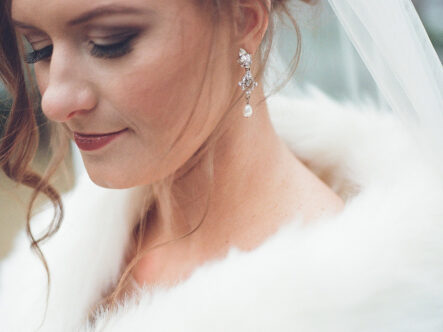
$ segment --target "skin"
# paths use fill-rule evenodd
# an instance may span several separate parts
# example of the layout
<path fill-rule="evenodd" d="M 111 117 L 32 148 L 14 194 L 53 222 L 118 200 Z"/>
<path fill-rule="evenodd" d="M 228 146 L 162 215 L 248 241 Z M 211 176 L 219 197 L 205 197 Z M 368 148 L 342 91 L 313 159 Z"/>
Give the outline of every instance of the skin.
<path fill-rule="evenodd" d="M 259 1 L 243 1 L 234 21 L 224 20 L 214 36 L 211 19 L 189 0 L 12 0 L 12 18 L 32 28 L 19 24 L 17 28 L 28 40 L 36 50 L 53 44 L 52 58 L 35 63 L 35 70 L 44 113 L 50 120 L 61 123 L 72 133 L 108 133 L 127 129 L 122 135 L 102 149 L 90 152 L 82 151 L 82 157 L 89 176 L 98 185 L 111 188 L 142 187 L 156 182 L 181 169 L 209 136 L 226 113 L 233 98 L 241 98 L 241 90 L 237 85 L 244 71 L 236 61 L 240 46 L 255 55 L 267 29 L 268 14 Z M 264 95 L 260 85 L 253 93 L 251 101 L 255 114 L 247 120 L 241 114 L 245 100 L 236 104 L 223 120 L 223 134 L 214 147 L 214 179 L 207 217 L 198 231 L 181 240 L 147 253 L 134 269 L 133 276 L 139 285 L 170 284 L 188 276 L 195 267 L 210 259 L 222 257 L 232 245 L 248 251 L 258 246 L 287 220 L 296 215 L 303 216 L 305 221 L 313 220 L 323 214 L 335 214 L 343 208 L 344 202 L 302 163 L 277 136 L 270 122 L 266 103 L 258 103 Z M 145 247 L 179 237 L 195 227 L 203 214 L 209 189 L 205 176 L 205 165 L 202 161 L 173 184 L 173 192 L 178 193 L 173 211 L 176 217 L 170 226 L 158 215 L 152 217 L 144 243 Z M 97 58 L 90 54 L 91 43 L 108 44 L 118 41 L 115 35 L 137 32 L 128 55 L 112 59 Z M 67 23 L 83 14 L 99 7 L 112 5 L 136 8 L 135 13 L 103 15 L 76 25 Z M 214 52 L 209 52 L 212 44 Z"/>

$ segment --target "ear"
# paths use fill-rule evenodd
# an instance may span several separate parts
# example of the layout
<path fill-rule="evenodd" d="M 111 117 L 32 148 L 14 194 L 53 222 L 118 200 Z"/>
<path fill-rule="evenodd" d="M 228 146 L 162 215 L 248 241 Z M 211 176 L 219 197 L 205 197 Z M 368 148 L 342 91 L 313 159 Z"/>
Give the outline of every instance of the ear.
<path fill-rule="evenodd" d="M 268 27 L 269 19 L 269 13 L 271 6 L 271 0 L 239 0 L 235 9 L 234 21 L 235 26 L 234 29 L 236 42 L 238 46 L 244 49 L 249 53 L 254 54 L 257 50 L 262 41 Z"/>

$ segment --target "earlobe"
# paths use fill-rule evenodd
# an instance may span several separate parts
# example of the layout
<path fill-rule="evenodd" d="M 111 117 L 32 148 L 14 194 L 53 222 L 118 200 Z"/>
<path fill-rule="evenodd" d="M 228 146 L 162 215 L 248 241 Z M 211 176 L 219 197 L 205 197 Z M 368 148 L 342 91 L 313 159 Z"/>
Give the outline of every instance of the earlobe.
<path fill-rule="evenodd" d="M 262 41 L 267 29 L 269 20 L 270 6 L 271 0 L 240 0 L 237 5 L 235 19 L 235 29 L 237 44 L 253 55 L 258 48 Z"/>

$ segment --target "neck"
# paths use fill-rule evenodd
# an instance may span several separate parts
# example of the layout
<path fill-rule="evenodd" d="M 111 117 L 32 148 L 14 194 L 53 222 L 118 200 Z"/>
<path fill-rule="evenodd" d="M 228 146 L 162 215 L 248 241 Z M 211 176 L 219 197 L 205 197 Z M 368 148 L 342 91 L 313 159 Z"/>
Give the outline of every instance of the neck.
<path fill-rule="evenodd" d="M 256 103 L 263 98 L 263 90 L 257 89 L 251 103 L 254 107 L 254 115 L 250 118 L 243 118 L 242 113 L 243 103 L 239 103 L 238 107 L 230 114 L 231 118 L 226 121 L 229 125 L 215 145 L 213 160 L 213 181 L 209 183 L 207 173 L 208 165 L 204 158 L 190 171 L 174 183 L 172 190 L 176 204 L 173 208 L 174 224 L 168 226 L 158 215 L 149 227 L 149 243 L 161 243 L 180 237 L 196 228 L 203 218 L 201 226 L 189 236 L 179 241 L 185 246 L 192 246 L 195 250 L 216 251 L 223 251 L 220 247 L 236 246 L 245 249 L 250 248 L 274 228 L 275 223 L 268 223 L 264 228 L 263 226 L 272 215 L 278 214 L 281 218 L 289 217 L 290 211 L 285 210 L 284 189 L 294 193 L 294 186 L 291 181 L 298 166 L 296 159 L 276 134 L 270 120 L 266 103 Z M 292 194 L 289 206 L 294 207 Z"/>

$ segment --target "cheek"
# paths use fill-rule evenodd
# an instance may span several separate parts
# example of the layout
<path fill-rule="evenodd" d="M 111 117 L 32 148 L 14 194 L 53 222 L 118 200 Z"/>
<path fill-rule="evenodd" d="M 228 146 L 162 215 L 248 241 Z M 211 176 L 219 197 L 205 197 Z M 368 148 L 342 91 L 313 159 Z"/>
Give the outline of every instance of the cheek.
<path fill-rule="evenodd" d="M 161 38 L 162 43 L 166 40 L 170 41 L 165 45 L 141 45 L 137 50 L 126 70 L 119 72 L 120 79 L 114 81 L 110 80 L 112 86 L 107 86 L 106 90 L 115 92 L 109 98 L 116 109 L 122 110 L 122 115 L 132 124 L 142 137 L 149 135 L 151 140 L 155 140 L 157 145 L 169 144 L 177 137 L 194 110 L 193 120 L 203 125 L 206 118 L 207 107 L 202 106 L 206 103 L 206 97 L 200 93 L 205 75 L 207 57 L 207 53 L 201 52 L 202 46 L 192 45 L 194 43 L 204 43 L 208 37 L 201 34 L 201 36 L 187 37 L 188 45 L 183 49 L 182 39 Z"/>
<path fill-rule="evenodd" d="M 163 57 L 159 57 L 158 61 L 153 62 L 142 67 L 137 74 L 135 72 L 132 80 L 128 77 L 127 83 L 129 100 L 133 101 L 133 114 L 138 117 L 143 119 L 148 122 L 153 122 L 158 129 L 166 129 L 173 130 L 182 127 L 188 117 L 189 117 L 199 98 L 199 91 L 201 90 L 203 74 L 194 58 L 185 58 L 183 55 L 178 57 L 171 63 L 165 63 Z M 169 59 L 174 60 L 171 56 Z"/>

